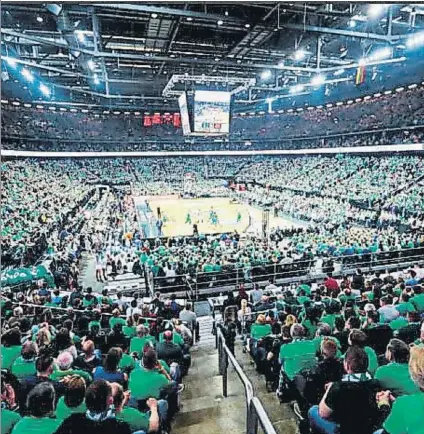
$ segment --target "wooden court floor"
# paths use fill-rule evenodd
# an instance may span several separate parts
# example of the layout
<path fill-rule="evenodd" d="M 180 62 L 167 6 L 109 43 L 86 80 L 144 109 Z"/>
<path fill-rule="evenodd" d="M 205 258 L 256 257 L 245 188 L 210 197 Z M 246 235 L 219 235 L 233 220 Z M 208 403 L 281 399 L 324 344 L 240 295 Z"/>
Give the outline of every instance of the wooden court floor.
<path fill-rule="evenodd" d="M 234 232 L 235 229 L 240 233 L 246 232 L 247 229 L 260 233 L 262 222 L 262 212 L 258 209 L 242 203 L 231 203 L 230 198 L 210 198 L 188 199 L 173 198 L 156 196 L 149 196 L 149 202 L 150 206 L 157 219 L 157 208 L 160 207 L 161 212 L 164 225 L 162 229 L 164 236 L 184 236 L 193 234 L 193 224 L 197 222 L 199 233 L 217 233 Z M 290 227 L 299 225 L 280 217 L 275 218 L 270 214 L 270 227 Z M 210 218 L 211 209 L 217 213 L 218 220 L 214 225 Z M 190 222 L 187 222 L 188 213 L 190 216 Z"/>

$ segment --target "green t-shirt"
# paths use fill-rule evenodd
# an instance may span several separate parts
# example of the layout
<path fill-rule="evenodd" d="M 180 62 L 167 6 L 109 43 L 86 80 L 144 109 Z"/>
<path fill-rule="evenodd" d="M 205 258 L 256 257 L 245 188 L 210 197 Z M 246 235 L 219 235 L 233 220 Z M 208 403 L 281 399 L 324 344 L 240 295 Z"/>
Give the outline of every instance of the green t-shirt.
<path fill-rule="evenodd" d="M 412 380 L 410 376 L 408 364 L 406 363 L 401 364 L 397 363 L 388 363 L 390 364 L 378 368 L 375 375 L 375 379 L 378 380 L 383 390 L 390 390 L 394 396 L 409 395 L 419 392 L 419 389 Z"/>
<path fill-rule="evenodd" d="M 279 358 L 282 364 L 284 370 L 290 380 L 293 380 L 297 373 L 306 368 L 311 368 L 317 364 L 316 351 L 316 344 L 310 340 L 301 340 L 299 339 L 287 344 L 282 345 L 280 351 Z"/>
<path fill-rule="evenodd" d="M 333 331 L 335 324 L 335 322 L 337 315 L 333 314 L 327 314 L 323 316 L 320 321 L 328 324 L 331 328 Z"/>
<path fill-rule="evenodd" d="M 125 353 L 123 354 L 118 366 L 120 370 L 127 370 L 127 369 L 131 370 L 135 368 L 136 364 L 135 360 L 128 354 Z"/>
<path fill-rule="evenodd" d="M 136 334 L 136 327 L 134 326 L 130 326 L 126 325 L 123 327 L 123 331 L 124 335 L 131 338 L 135 336 Z"/>
<path fill-rule="evenodd" d="M 419 295 L 415 295 L 412 299 L 411 297 L 410 302 L 414 305 L 417 310 L 417 311 L 422 312 L 424 311 L 424 294 L 417 294 Z"/>
<path fill-rule="evenodd" d="M 255 339 L 259 339 L 269 335 L 273 332 L 272 331 L 271 326 L 268 324 L 252 324 L 250 333 L 251 337 Z"/>
<path fill-rule="evenodd" d="M 63 421 L 62 419 L 45 417 L 41 418 L 28 417 L 24 417 L 14 426 L 12 433 L 15 434 L 29 434 L 27 433 L 36 434 L 51 434 L 55 433 Z"/>
<path fill-rule="evenodd" d="M 318 328 L 317 324 L 313 324 L 309 319 L 304 319 L 306 320 L 302 321 L 302 325 L 305 329 L 306 333 L 306 338 L 309 339 L 313 339 L 315 335 Z"/>
<path fill-rule="evenodd" d="M 12 366 L 15 361 L 20 355 L 22 347 L 23 346 L 17 345 L 19 346 L 13 346 L 9 347 L 1 346 L 1 369 L 6 369 L 10 370 Z"/>
<path fill-rule="evenodd" d="M 168 380 L 164 375 L 157 372 L 155 370 L 149 371 L 143 368 L 132 370 L 129 379 L 129 388 L 131 391 L 131 396 L 138 400 L 152 398 L 159 399 L 161 390 L 168 386 L 170 384 Z"/>
<path fill-rule="evenodd" d="M 21 416 L 17 413 L 6 409 L 2 409 L 1 412 L 1 434 L 10 434 L 14 426 L 21 420 Z"/>
<path fill-rule="evenodd" d="M 49 378 L 54 381 L 59 381 L 65 377 L 68 376 L 73 375 L 77 375 L 83 378 L 86 382 L 87 383 L 91 383 L 92 379 L 91 375 L 87 372 L 82 370 L 76 369 L 71 369 L 67 370 L 61 371 L 58 370 L 52 373 Z"/>
<path fill-rule="evenodd" d="M 424 393 L 420 392 L 415 394 L 400 397 L 395 400 L 391 411 L 388 417 L 382 427 L 390 434 L 423 434 L 424 432 L 423 416 L 424 400 Z"/>
<path fill-rule="evenodd" d="M 366 346 L 364 349 L 368 356 L 368 371 L 373 377 L 378 367 L 378 359 L 376 354 L 374 350 L 370 347 Z"/>
<path fill-rule="evenodd" d="M 134 408 L 128 407 L 124 407 L 122 411 L 116 415 L 117 420 L 123 421 L 129 424 L 132 432 L 143 431 L 148 432 L 149 424 L 149 414 L 141 412 Z"/>
<path fill-rule="evenodd" d="M 98 326 L 99 329 L 101 329 L 101 325 L 100 321 L 90 321 L 88 325 L 89 330 L 91 330 L 93 327 Z"/>
<path fill-rule="evenodd" d="M 183 346 L 184 345 L 184 341 L 181 335 L 177 333 L 173 332 L 173 343 L 178 345 Z M 159 337 L 159 341 L 160 343 L 164 342 L 164 339 L 163 334 L 165 333 L 160 333 Z"/>
<path fill-rule="evenodd" d="M 145 345 L 150 341 L 150 345 L 155 346 L 156 342 L 156 340 L 153 336 L 147 335 L 149 336 L 139 337 L 133 337 L 130 342 L 130 353 L 135 352 L 139 354 L 141 353 Z"/>
<path fill-rule="evenodd" d="M 117 317 L 112 317 L 109 321 L 109 326 L 112 330 L 116 323 L 117 324 L 122 324 L 122 327 L 126 326 L 127 323 L 126 322 L 123 318 Z"/>
<path fill-rule="evenodd" d="M 27 377 L 28 376 L 35 375 L 36 373 L 35 361 L 33 360 L 29 361 L 25 360 L 21 357 L 18 357 L 13 364 L 11 368 L 11 370 L 12 374 L 19 378 Z"/>
<path fill-rule="evenodd" d="M 64 397 L 61 397 L 58 402 L 57 404 L 56 411 L 56 417 L 60 419 L 64 420 L 73 414 L 85 414 L 87 410 L 87 408 L 85 402 L 83 401 L 79 406 L 75 407 L 68 407 L 65 403 Z"/>
<path fill-rule="evenodd" d="M 389 323 L 390 328 L 393 330 L 398 330 L 408 325 L 409 324 L 407 320 L 404 317 L 400 316 L 399 317 L 393 320 Z"/>
<path fill-rule="evenodd" d="M 414 312 L 416 310 L 414 305 L 411 302 L 407 301 L 409 302 L 404 302 L 397 305 L 395 305 L 396 310 L 401 314 L 399 315 L 405 315 L 410 312 Z"/>

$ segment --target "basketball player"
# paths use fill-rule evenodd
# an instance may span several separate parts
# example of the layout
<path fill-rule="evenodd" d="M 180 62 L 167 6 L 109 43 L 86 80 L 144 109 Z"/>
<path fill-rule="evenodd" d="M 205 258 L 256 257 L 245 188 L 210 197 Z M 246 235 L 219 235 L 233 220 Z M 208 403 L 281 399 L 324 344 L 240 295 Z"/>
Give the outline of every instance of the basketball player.
<path fill-rule="evenodd" d="M 161 217 L 161 211 L 160 207 L 157 207 L 157 215 L 158 219 L 161 219 L 162 215 Z"/>

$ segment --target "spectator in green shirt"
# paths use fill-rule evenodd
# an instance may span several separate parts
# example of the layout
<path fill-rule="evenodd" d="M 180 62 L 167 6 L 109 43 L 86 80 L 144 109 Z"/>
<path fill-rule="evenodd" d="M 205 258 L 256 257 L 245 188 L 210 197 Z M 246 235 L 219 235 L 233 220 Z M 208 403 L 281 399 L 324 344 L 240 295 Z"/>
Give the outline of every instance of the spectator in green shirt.
<path fill-rule="evenodd" d="M 401 293 L 401 301 L 399 304 L 395 305 L 395 307 L 400 314 L 400 315 L 405 316 L 407 313 L 412 312 L 416 310 L 414 305 L 410 302 L 410 298 L 409 294 L 405 293 Z"/>
<path fill-rule="evenodd" d="M 156 343 L 156 339 L 152 336 L 149 335 L 149 331 L 146 326 L 142 325 L 138 325 L 136 328 L 136 337 L 131 338 L 130 345 L 130 353 L 136 352 L 138 356 L 141 355 L 145 345 L 148 344 L 153 347 Z"/>
<path fill-rule="evenodd" d="M 12 374 L 19 378 L 27 377 L 36 374 L 35 360 L 37 356 L 38 352 L 38 347 L 35 342 L 27 341 L 22 346 L 21 356 L 16 359 L 12 365 L 11 370 Z"/>
<path fill-rule="evenodd" d="M 418 388 L 412 380 L 409 373 L 408 362 L 409 362 L 410 352 L 408 345 L 398 339 L 391 339 L 387 347 L 385 355 L 386 358 L 389 363 L 386 365 L 378 368 L 375 375 L 375 379 L 378 380 L 383 390 L 390 390 L 393 396 L 407 395 L 419 392 Z"/>
<path fill-rule="evenodd" d="M 14 427 L 11 434 L 54 434 L 61 424 L 62 420 L 54 416 L 55 391 L 53 386 L 48 382 L 42 382 L 44 383 L 37 384 L 28 394 L 26 407 L 29 415 L 22 418 Z"/>
<path fill-rule="evenodd" d="M 420 346 L 416 346 L 411 349 L 409 364 L 409 370 L 412 380 L 416 385 L 419 390 L 417 393 L 401 396 L 394 400 L 392 409 L 389 415 L 383 425 L 384 431 L 390 434 L 421 434 L 423 430 L 424 387 L 424 347 Z M 377 399 L 380 407 L 389 407 L 394 398 L 391 396 L 390 391 L 385 391 L 378 394 Z"/>
<path fill-rule="evenodd" d="M 410 300 L 418 312 L 424 312 L 424 295 L 422 287 L 419 285 L 413 287 L 414 295 Z"/>
<path fill-rule="evenodd" d="M 68 376 L 77 375 L 83 378 L 88 385 L 92 380 L 91 375 L 87 372 L 82 370 L 74 369 L 72 367 L 74 360 L 72 354 L 66 351 L 60 353 L 56 360 L 56 364 L 59 370 L 55 370 L 50 376 L 50 379 L 54 381 L 59 381 L 63 379 Z"/>
<path fill-rule="evenodd" d="M 64 420 L 72 414 L 79 413 L 84 414 L 87 410 L 85 403 L 86 384 L 84 379 L 78 375 L 74 375 L 69 377 L 66 377 L 63 381 L 66 386 L 65 395 L 59 399 L 56 410 L 56 417 L 60 419 Z"/>
<path fill-rule="evenodd" d="M 142 414 L 138 409 L 126 406 L 128 403 L 130 396 L 130 391 L 124 392 L 123 387 L 117 383 L 111 383 L 113 400 L 116 413 L 117 420 L 121 420 L 128 423 L 133 433 L 136 432 L 142 431 L 146 433 L 151 432 L 157 432 L 160 426 L 160 422 L 158 408 L 158 401 L 153 398 L 149 398 L 146 403 L 150 411 Z"/>
<path fill-rule="evenodd" d="M 120 310 L 118 309 L 114 309 L 112 312 L 112 316 L 109 321 L 109 326 L 112 330 L 114 328 L 115 324 L 122 324 L 122 327 L 126 326 L 126 322 L 125 319 L 121 318 L 120 317 Z"/>

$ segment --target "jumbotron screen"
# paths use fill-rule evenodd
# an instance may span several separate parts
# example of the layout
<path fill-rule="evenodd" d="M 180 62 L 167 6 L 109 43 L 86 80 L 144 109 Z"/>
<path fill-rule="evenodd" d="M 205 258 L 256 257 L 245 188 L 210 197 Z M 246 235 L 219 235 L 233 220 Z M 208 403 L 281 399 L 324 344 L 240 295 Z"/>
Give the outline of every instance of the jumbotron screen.
<path fill-rule="evenodd" d="M 187 97 L 185 92 L 184 92 L 179 96 L 178 100 L 181 116 L 181 122 L 183 131 L 183 135 L 189 135 L 191 134 L 191 130 L 189 117 L 187 101 Z"/>
<path fill-rule="evenodd" d="M 195 91 L 194 98 L 194 129 L 195 133 L 210 134 L 229 134 L 230 114 L 231 93 L 218 91 Z"/>

